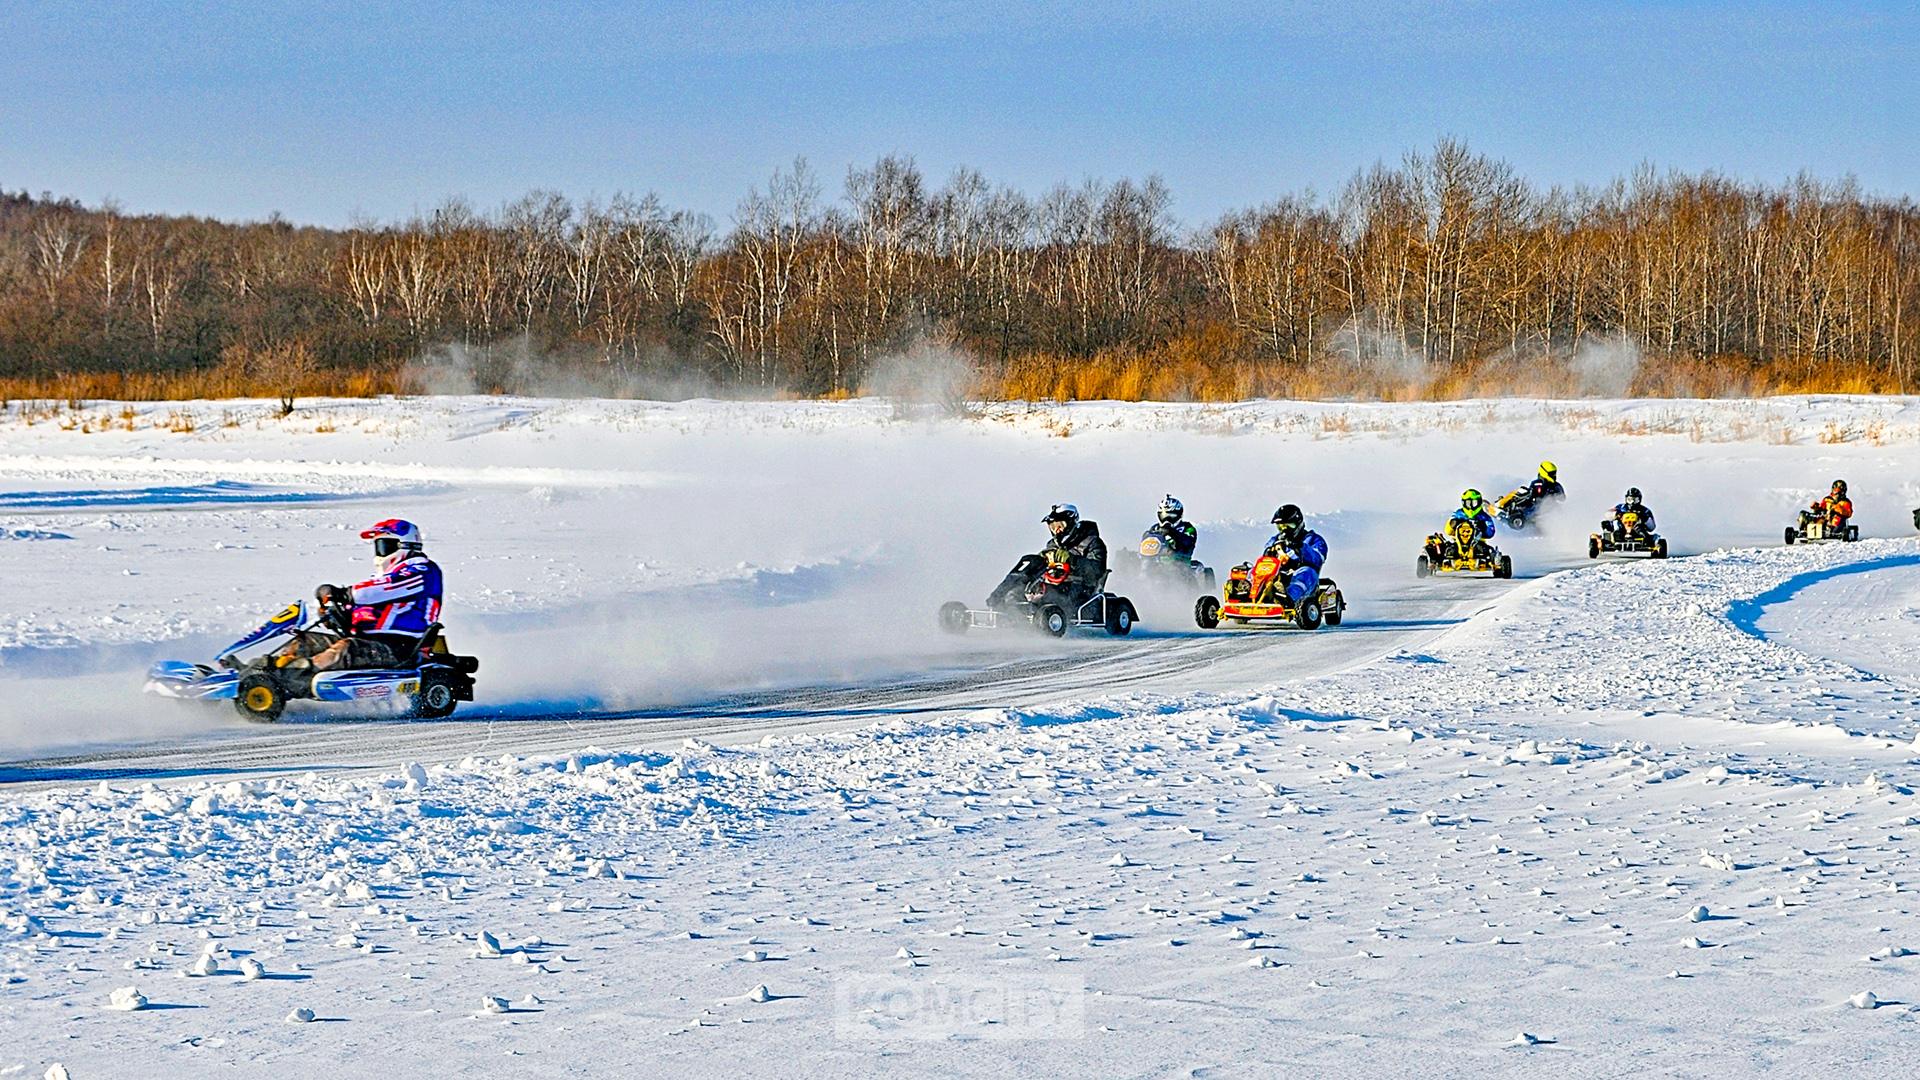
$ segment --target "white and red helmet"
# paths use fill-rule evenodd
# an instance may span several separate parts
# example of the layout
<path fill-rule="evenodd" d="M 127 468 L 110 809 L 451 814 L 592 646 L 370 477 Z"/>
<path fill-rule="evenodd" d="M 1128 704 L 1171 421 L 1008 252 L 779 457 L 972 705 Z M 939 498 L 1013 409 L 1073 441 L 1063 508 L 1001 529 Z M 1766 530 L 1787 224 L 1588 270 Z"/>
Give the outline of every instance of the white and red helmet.
<path fill-rule="evenodd" d="M 403 519 L 386 519 L 360 532 L 361 539 L 373 541 L 376 555 L 385 558 L 402 549 L 416 551 L 423 549 L 424 538 L 416 525 Z"/>

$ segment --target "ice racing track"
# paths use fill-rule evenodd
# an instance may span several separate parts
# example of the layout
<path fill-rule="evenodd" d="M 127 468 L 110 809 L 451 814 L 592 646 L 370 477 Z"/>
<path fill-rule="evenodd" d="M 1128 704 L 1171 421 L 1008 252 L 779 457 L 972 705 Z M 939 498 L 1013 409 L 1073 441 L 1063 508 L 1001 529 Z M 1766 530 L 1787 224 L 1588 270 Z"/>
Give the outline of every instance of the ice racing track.
<path fill-rule="evenodd" d="M 1083 638 L 1053 650 L 1034 650 L 1031 638 L 1004 634 L 984 653 L 930 659 L 926 670 L 913 676 L 854 685 L 823 685 L 732 695 L 690 705 L 607 711 L 490 707 L 483 701 L 445 721 L 343 720 L 311 714 L 275 725 L 249 725 L 234 719 L 197 734 L 57 756 L 0 761 L 0 790 L 19 791 L 105 781 L 117 784 L 389 767 L 404 763 L 455 760 L 469 755 L 560 754 L 589 747 L 663 747 L 694 738 L 717 743 L 752 741 L 766 735 L 853 728 L 894 719 L 957 716 L 989 710 L 1029 710 L 1131 694 L 1233 692 L 1334 672 L 1412 648 L 1471 617 L 1526 580 L 1412 580 L 1355 599 L 1344 626 L 1309 633 L 1264 630 L 1211 632 L 1146 624 L 1129 639 Z M 183 707 L 175 703 L 142 702 L 133 708 Z"/>

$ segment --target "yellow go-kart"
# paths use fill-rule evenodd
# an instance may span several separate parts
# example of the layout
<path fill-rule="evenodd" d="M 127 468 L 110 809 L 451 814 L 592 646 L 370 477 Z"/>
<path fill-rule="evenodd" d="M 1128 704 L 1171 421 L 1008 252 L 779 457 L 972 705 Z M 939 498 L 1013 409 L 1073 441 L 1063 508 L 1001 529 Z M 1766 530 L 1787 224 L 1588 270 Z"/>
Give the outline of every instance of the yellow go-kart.
<path fill-rule="evenodd" d="M 1338 586 L 1330 579 L 1322 579 L 1313 593 L 1295 604 L 1288 595 L 1284 559 L 1266 553 L 1251 564 L 1244 563 L 1231 568 L 1222 597 L 1207 595 L 1200 597 L 1195 606 L 1195 622 L 1202 629 L 1214 629 L 1224 622 L 1237 624 L 1290 625 L 1303 630 L 1314 630 L 1322 625 L 1337 626 L 1342 622 L 1346 605 Z"/>
<path fill-rule="evenodd" d="M 1667 540 L 1645 529 L 1643 514 L 1634 510 L 1625 510 L 1621 515 L 1617 526 L 1591 535 L 1588 550 L 1589 559 L 1596 559 L 1606 553 L 1629 554 L 1643 554 L 1653 559 L 1665 559 L 1668 555 Z"/>
<path fill-rule="evenodd" d="M 1467 573 L 1489 573 L 1496 578 L 1512 578 L 1512 559 L 1481 539 L 1477 525 L 1468 519 L 1451 519 L 1443 530 L 1429 536 L 1416 565 L 1416 576 L 1424 578 L 1438 574 Z"/>

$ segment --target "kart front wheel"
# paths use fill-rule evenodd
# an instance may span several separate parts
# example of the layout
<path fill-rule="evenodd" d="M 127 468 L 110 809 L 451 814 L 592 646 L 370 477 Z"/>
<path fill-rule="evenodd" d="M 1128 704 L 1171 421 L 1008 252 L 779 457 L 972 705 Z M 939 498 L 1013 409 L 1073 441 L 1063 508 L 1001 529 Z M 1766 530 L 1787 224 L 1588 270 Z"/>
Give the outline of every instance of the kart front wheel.
<path fill-rule="evenodd" d="M 1318 599 L 1310 596 L 1300 601 L 1295 610 L 1295 622 L 1297 627 L 1302 630 L 1311 631 L 1319 628 L 1322 621 L 1322 610 Z"/>
<path fill-rule="evenodd" d="M 1056 605 L 1048 604 L 1041 607 L 1035 615 L 1035 624 L 1038 629 L 1049 636 L 1057 638 L 1064 636 L 1069 625 L 1069 620 L 1064 610 Z"/>
<path fill-rule="evenodd" d="M 245 677 L 239 683 L 234 701 L 235 707 L 241 716 L 249 720 L 269 723 L 277 721 L 284 711 L 287 701 L 285 691 L 270 675 L 254 674 Z"/>
<path fill-rule="evenodd" d="M 1784 534 L 1785 542 L 1789 547 L 1796 542 L 1797 536 L 1797 532 L 1795 528 L 1791 527 L 1787 527 Z"/>
<path fill-rule="evenodd" d="M 1590 538 L 1588 548 L 1588 555 L 1589 559 L 1597 559 L 1601 552 L 1601 540 L 1596 536 Z"/>
<path fill-rule="evenodd" d="M 1136 619 L 1130 602 L 1122 598 L 1110 598 L 1104 605 L 1105 627 L 1110 635 L 1118 637 L 1129 635 Z"/>
<path fill-rule="evenodd" d="M 1339 626 L 1344 618 L 1344 598 L 1336 592 L 1333 596 L 1331 602 L 1323 607 L 1323 620 L 1325 625 L 1331 627 Z"/>
<path fill-rule="evenodd" d="M 959 635 L 966 633 L 968 626 L 968 608 L 963 602 L 953 601 L 942 605 L 939 611 L 939 624 L 941 629 L 947 633 Z"/>
<path fill-rule="evenodd" d="M 1428 578 L 1433 572 L 1431 559 L 1427 554 L 1423 554 L 1418 557 L 1416 565 L 1416 576 L 1419 578 Z"/>
<path fill-rule="evenodd" d="M 1207 595 L 1199 598 L 1196 602 L 1194 612 L 1196 625 L 1203 629 L 1213 629 L 1219 627 L 1221 604 L 1219 598 L 1211 595 Z"/>
<path fill-rule="evenodd" d="M 1668 556 L 1668 545 L 1665 538 L 1661 538 L 1656 541 L 1653 551 L 1652 558 L 1665 560 Z"/>
<path fill-rule="evenodd" d="M 1859 532 L 1858 526 L 1848 526 L 1846 530 L 1846 534 L 1845 538 L 1847 542 L 1856 542 L 1860 539 Z"/>
<path fill-rule="evenodd" d="M 453 714 L 457 701 L 453 686 L 443 678 L 423 674 L 420 685 L 412 703 L 411 716 L 425 719 L 440 719 Z"/>
<path fill-rule="evenodd" d="M 1513 575 L 1512 562 L 1510 556 L 1502 555 L 1495 572 L 1496 577 L 1504 579 L 1511 579 Z"/>

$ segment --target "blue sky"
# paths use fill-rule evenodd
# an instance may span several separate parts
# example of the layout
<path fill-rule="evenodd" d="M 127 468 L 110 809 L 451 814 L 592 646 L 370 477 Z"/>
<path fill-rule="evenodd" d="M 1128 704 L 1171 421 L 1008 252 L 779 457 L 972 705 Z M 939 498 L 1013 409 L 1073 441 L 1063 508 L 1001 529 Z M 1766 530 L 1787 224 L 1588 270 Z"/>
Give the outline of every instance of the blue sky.
<path fill-rule="evenodd" d="M 1539 3 L 1211 4 L 849 0 L 825 3 L 336 4 L 323 2 L 13 3 L 0 6 L 0 187 L 119 201 L 125 208 L 256 219 L 275 211 L 308 223 L 403 217 L 457 193 L 486 208 L 538 186 L 580 197 L 647 191 L 726 220 L 740 197 L 775 167 L 804 154 L 835 192 L 847 167 L 889 152 L 912 155 L 936 179 L 963 163 L 1035 194 L 1057 181 L 1162 174 L 1190 225 L 1291 191 L 1335 189 L 1356 169 L 1452 134 L 1542 183 L 1600 183 L 1643 163 L 1764 180 L 1854 174 L 1870 192 L 1920 196 L 1920 13 L 1910 4 Z"/>

